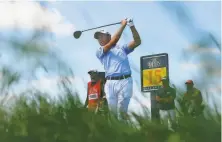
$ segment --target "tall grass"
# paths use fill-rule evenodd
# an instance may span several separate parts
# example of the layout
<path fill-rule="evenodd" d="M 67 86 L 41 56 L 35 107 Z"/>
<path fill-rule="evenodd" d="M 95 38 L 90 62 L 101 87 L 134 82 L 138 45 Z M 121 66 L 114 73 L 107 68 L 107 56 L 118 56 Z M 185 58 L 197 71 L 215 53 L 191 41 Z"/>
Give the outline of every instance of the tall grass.
<path fill-rule="evenodd" d="M 131 118 L 127 123 L 119 121 L 112 117 L 108 119 L 101 115 L 91 113 L 86 110 L 80 100 L 77 93 L 70 91 L 72 90 L 68 87 L 69 81 L 62 81 L 62 87 L 64 91 L 58 99 L 53 99 L 49 94 L 40 92 L 42 90 L 29 90 L 17 95 L 18 97 L 8 105 L 1 104 L 0 109 L 0 141 L 15 142 L 25 142 L 23 141 L 32 142 L 95 142 L 101 141 L 120 142 L 134 142 L 136 141 L 143 142 L 207 142 L 211 141 L 215 142 L 219 142 L 221 138 L 221 131 L 220 127 L 221 123 L 220 119 L 222 115 L 219 113 L 211 113 L 212 111 L 217 112 L 211 109 L 206 110 L 207 117 L 201 116 L 194 118 L 186 114 L 182 104 L 177 119 L 178 127 L 175 132 L 169 131 L 167 127 L 151 121 L 148 112 L 146 116 L 139 116 L 133 113 Z M 132 117 L 137 121 L 131 121 Z M 143 111 L 147 111 L 145 107 Z"/>
<path fill-rule="evenodd" d="M 216 121 L 216 117 L 220 118 L 220 114 L 212 116 L 207 119 L 205 117 L 201 116 L 197 118 L 193 118 L 189 116 L 184 116 L 178 117 L 178 128 L 175 133 L 170 131 L 165 126 L 152 122 L 145 116 L 142 117 L 132 114 L 138 123 L 136 124 L 130 121 L 127 123 L 120 122 L 114 118 L 107 119 L 103 116 L 90 113 L 81 106 L 83 106 L 78 98 L 68 92 L 64 93 L 64 97 L 57 100 L 53 100 L 45 94 L 38 92 L 32 94 L 28 94 L 29 97 L 21 96 L 7 109 L 3 106 L 1 106 L 0 113 L 0 141 L 9 142 L 87 142 L 101 142 L 105 141 L 112 142 L 166 142 L 164 141 L 173 142 L 178 142 L 182 141 L 191 142 L 219 142 L 221 138 L 220 123 L 220 119 Z M 33 99 L 30 99 L 31 95 Z"/>

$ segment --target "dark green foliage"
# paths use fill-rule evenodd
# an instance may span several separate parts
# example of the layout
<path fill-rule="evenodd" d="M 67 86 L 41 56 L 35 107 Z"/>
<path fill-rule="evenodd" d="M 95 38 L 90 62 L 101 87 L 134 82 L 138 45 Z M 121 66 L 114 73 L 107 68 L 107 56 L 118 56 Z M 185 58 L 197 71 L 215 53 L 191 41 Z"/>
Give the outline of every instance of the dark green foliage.
<path fill-rule="evenodd" d="M 166 141 L 173 142 L 185 141 L 190 142 L 207 142 L 211 141 L 215 142 L 219 142 L 221 133 L 220 128 L 220 121 L 219 123 L 212 118 L 207 120 L 202 116 L 194 119 L 194 118 L 187 116 L 179 117 L 178 120 L 179 125 L 176 133 L 171 132 L 165 127 L 159 124 L 150 122 L 150 121 L 147 117 L 143 117 L 133 114 L 139 125 L 133 124 L 133 122 L 123 123 L 112 118 L 108 120 L 103 116 L 91 114 L 87 110 L 82 108 L 82 105 L 79 101 L 79 99 L 68 93 L 58 101 L 47 99 L 46 94 L 36 93 L 34 99 L 27 101 L 27 97 L 20 97 L 10 111 L 7 111 L 2 108 L 0 112 L 0 135 L 1 133 L 0 141 L 15 142 L 88 142 L 105 142 L 103 141 L 112 142 L 162 142 Z"/>

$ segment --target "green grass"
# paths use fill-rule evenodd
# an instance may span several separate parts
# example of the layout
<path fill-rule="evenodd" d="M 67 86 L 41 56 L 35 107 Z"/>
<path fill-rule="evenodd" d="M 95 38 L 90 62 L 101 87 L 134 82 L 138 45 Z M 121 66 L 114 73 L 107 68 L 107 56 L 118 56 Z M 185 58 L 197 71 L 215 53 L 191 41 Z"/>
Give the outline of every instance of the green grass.
<path fill-rule="evenodd" d="M 179 127 L 176 133 L 171 132 L 165 127 L 159 124 L 153 123 L 146 117 L 134 115 L 139 125 L 139 127 L 132 122 L 127 124 L 116 120 L 113 118 L 108 121 L 107 119 L 102 116 L 89 113 L 86 109 L 83 109 L 78 97 L 73 97 L 71 93 L 64 94 L 64 97 L 57 100 L 49 99 L 46 94 L 37 93 L 35 94 L 27 94 L 35 97 L 32 99 L 27 99 L 27 97 L 20 97 L 11 108 L 6 109 L 3 105 L 1 108 L 0 113 L 0 141 L 3 142 L 105 142 L 103 141 L 112 142 L 180 142 L 184 141 L 189 142 L 219 142 L 221 137 L 220 116 L 219 114 L 209 117 L 209 120 L 202 117 L 194 119 L 188 116 L 182 116 L 178 118 L 178 123 Z"/>

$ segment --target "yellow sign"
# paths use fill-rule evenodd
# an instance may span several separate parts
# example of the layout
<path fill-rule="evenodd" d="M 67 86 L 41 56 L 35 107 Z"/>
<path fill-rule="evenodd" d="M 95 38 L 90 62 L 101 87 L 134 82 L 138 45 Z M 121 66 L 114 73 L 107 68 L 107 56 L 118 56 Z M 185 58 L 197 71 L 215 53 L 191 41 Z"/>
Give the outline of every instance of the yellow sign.
<path fill-rule="evenodd" d="M 161 79 L 164 77 L 169 77 L 169 71 L 168 58 L 168 54 L 166 53 L 163 53 L 159 54 L 154 54 L 140 57 L 141 75 L 141 91 L 144 92 L 149 92 L 157 90 L 160 88 L 161 88 L 162 84 Z"/>
<path fill-rule="evenodd" d="M 143 87 L 161 86 L 162 85 L 161 78 L 165 76 L 167 76 L 167 68 L 165 67 L 163 67 L 161 68 L 147 69 L 143 70 Z"/>

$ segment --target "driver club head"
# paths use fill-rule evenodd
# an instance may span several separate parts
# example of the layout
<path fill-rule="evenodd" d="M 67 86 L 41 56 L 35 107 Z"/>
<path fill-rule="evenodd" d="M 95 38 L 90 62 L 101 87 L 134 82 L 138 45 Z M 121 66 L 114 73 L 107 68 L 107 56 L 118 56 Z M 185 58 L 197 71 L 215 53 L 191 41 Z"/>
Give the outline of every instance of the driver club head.
<path fill-rule="evenodd" d="M 82 32 L 83 31 L 75 31 L 73 34 L 73 36 L 77 39 L 81 36 Z"/>

